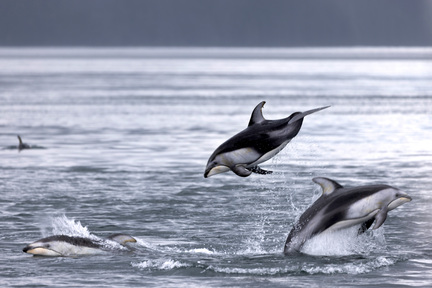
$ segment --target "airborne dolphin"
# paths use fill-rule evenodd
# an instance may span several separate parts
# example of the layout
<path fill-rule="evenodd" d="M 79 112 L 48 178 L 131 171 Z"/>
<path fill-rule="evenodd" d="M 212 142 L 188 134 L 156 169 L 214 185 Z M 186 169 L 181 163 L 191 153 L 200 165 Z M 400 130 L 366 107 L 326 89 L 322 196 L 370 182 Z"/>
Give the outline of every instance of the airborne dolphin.
<path fill-rule="evenodd" d="M 23 252 L 35 255 L 46 256 L 67 256 L 90 255 L 103 253 L 106 249 L 104 245 L 103 241 L 98 241 L 88 238 L 63 235 L 54 235 L 49 237 L 43 238 L 32 243 L 23 248 Z M 108 237 L 108 239 L 116 242 L 123 246 L 128 242 L 137 242 L 135 238 L 125 234 L 113 234 Z"/>
<path fill-rule="evenodd" d="M 316 235 L 326 231 L 332 231 L 359 225 L 359 233 L 366 231 L 375 222 L 373 229 L 379 228 L 386 220 L 388 211 L 392 210 L 401 205 L 412 200 L 410 196 L 396 188 L 386 185 L 371 185 L 349 188 L 345 188 L 335 181 L 324 177 L 317 177 L 312 180 L 321 186 L 323 193 L 301 216 L 288 235 L 284 248 L 284 254 L 298 252 L 306 241 Z"/>
<path fill-rule="evenodd" d="M 273 172 L 262 169 L 257 165 L 270 159 L 283 149 L 298 133 L 302 125 L 304 117 L 308 115 L 331 106 L 322 107 L 304 112 L 295 112 L 286 118 L 277 120 L 266 120 L 262 114 L 262 110 L 265 100 L 256 106 L 252 113 L 248 127 L 225 142 L 218 147 L 209 158 L 204 175 L 205 178 L 231 170 L 240 177 L 248 177 L 252 172 L 260 174 L 268 174 Z"/>

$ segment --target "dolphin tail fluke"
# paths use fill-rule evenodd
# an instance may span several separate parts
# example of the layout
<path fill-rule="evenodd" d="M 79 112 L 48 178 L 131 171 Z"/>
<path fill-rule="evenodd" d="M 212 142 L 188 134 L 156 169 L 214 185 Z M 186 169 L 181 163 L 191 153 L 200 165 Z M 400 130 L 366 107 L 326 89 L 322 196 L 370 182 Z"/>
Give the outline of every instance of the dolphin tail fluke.
<path fill-rule="evenodd" d="M 248 169 L 241 165 L 239 165 L 231 167 L 231 170 L 237 175 L 241 177 L 246 177 L 248 176 L 253 172 L 249 170 Z"/>
<path fill-rule="evenodd" d="M 385 221 L 387 217 L 387 211 L 388 213 L 387 205 L 384 206 L 386 207 L 384 207 L 379 211 L 375 217 L 376 221 L 374 226 L 373 229 L 374 230 L 379 228 Z"/>
<path fill-rule="evenodd" d="M 256 165 L 256 166 L 250 168 L 246 168 L 250 171 L 254 173 L 260 174 L 263 175 L 272 174 L 273 172 L 274 171 L 266 170 L 265 170 L 260 167 Z"/>

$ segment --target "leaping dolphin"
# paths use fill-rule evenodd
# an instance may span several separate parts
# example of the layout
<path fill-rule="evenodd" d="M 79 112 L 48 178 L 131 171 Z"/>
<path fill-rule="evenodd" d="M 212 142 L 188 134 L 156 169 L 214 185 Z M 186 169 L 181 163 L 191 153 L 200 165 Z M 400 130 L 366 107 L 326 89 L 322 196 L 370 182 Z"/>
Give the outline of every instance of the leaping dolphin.
<path fill-rule="evenodd" d="M 388 212 L 403 204 L 412 200 L 410 196 L 396 188 L 386 185 L 371 185 L 348 188 L 345 188 L 335 181 L 324 177 L 317 177 L 312 180 L 321 186 L 323 193 L 301 216 L 288 235 L 284 248 L 284 253 L 287 254 L 300 251 L 301 248 L 306 241 L 316 235 L 323 232 L 341 229 L 359 225 L 359 233 L 366 231 L 375 222 L 373 229 L 377 229 L 383 224 L 387 217 Z"/>
<path fill-rule="evenodd" d="M 260 174 L 268 174 L 273 172 L 261 168 L 257 165 L 270 159 L 282 150 L 299 132 L 303 122 L 303 118 L 308 115 L 330 107 L 328 106 L 314 109 L 304 112 L 295 112 L 286 118 L 277 120 L 266 120 L 262 114 L 262 110 L 265 100 L 256 106 L 252 113 L 248 127 L 225 142 L 218 147 L 209 158 L 204 175 L 205 178 L 231 170 L 240 177 L 248 177 L 252 172 Z"/>
<path fill-rule="evenodd" d="M 23 248 L 23 252 L 35 255 L 46 256 L 69 256 L 90 255 L 103 253 L 107 249 L 104 245 L 103 241 L 97 241 L 89 238 L 61 235 L 54 235 L 49 237 L 43 238 L 32 243 Z M 107 238 L 120 244 L 120 245 L 124 245 L 129 242 L 137 242 L 136 239 L 131 236 L 124 234 L 113 234 Z"/>

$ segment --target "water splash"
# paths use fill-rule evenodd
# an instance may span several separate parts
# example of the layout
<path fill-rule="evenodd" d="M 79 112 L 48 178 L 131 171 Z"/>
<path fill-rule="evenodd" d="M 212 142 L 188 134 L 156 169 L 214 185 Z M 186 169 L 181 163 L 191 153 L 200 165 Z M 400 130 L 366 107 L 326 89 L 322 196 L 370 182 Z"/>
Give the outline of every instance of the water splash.
<path fill-rule="evenodd" d="M 152 243 L 148 241 L 146 241 L 140 238 L 136 237 L 133 238 L 135 238 L 137 242 L 136 241 L 136 246 L 146 248 L 146 249 L 157 250 L 159 248 L 158 245 Z"/>
<path fill-rule="evenodd" d="M 87 226 L 83 226 L 80 221 L 73 219 L 69 218 L 64 214 L 61 216 L 56 216 L 51 218 L 45 225 L 41 225 L 41 234 L 45 237 L 56 235 L 65 235 L 75 237 L 81 237 L 90 239 L 102 246 L 102 250 L 120 250 L 129 251 L 131 247 L 128 247 L 129 243 L 125 245 L 122 245 L 114 240 L 101 238 L 95 235 L 90 232 Z M 150 248 L 150 244 L 141 239 L 137 239 L 136 238 L 137 242 L 133 244 L 134 249 L 138 247 Z"/>
<path fill-rule="evenodd" d="M 301 251 L 306 254 L 320 256 L 343 256 L 359 254 L 364 255 L 368 255 L 373 251 L 385 249 L 386 243 L 385 244 L 384 230 L 383 228 L 373 231 L 369 231 L 361 235 L 357 235 L 359 226 L 355 226 L 350 228 L 329 232 L 319 234 L 306 242 Z"/>
<path fill-rule="evenodd" d="M 217 254 L 217 252 L 209 250 L 210 249 L 204 248 L 194 248 L 196 249 L 191 249 L 185 252 L 191 253 L 202 254 L 206 254 L 210 255 Z"/>
<path fill-rule="evenodd" d="M 157 260 L 148 260 L 137 263 L 131 263 L 132 267 L 135 267 L 140 269 L 159 270 L 171 270 L 179 268 L 186 268 L 191 266 L 191 265 L 178 261 L 171 259 L 159 259 Z"/>
<path fill-rule="evenodd" d="M 397 261 L 396 259 L 392 259 L 382 256 L 378 256 L 376 259 L 368 261 L 363 261 L 359 263 L 330 264 L 318 266 L 313 267 L 309 264 L 304 265 L 301 269 L 302 271 L 312 275 L 317 274 L 351 274 L 353 275 L 369 273 L 370 272 L 380 268 L 389 266 L 394 265 Z"/>
<path fill-rule="evenodd" d="M 53 217 L 51 220 L 51 227 L 52 227 L 50 235 L 45 235 L 43 236 L 56 235 L 63 235 L 76 236 L 90 238 L 99 239 L 90 233 L 87 227 L 82 225 L 80 221 L 77 221 L 73 219 L 69 219 L 66 215 L 63 215 L 58 217 Z"/>
<path fill-rule="evenodd" d="M 292 267 L 276 267 L 268 268 L 270 267 L 251 268 L 229 267 L 220 267 L 212 265 L 211 265 L 205 270 L 213 271 L 219 273 L 230 274 L 251 275 L 268 276 L 272 276 L 280 274 L 284 274 L 295 271 Z"/>

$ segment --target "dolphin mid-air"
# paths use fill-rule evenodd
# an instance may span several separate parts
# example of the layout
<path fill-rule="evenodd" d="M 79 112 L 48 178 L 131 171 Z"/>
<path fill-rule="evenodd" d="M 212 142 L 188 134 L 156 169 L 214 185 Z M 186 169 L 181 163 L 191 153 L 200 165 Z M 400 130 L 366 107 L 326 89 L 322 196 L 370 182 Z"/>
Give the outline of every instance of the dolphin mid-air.
<path fill-rule="evenodd" d="M 23 248 L 23 252 L 40 256 L 74 256 L 100 254 L 107 251 L 107 246 L 105 242 L 100 240 L 95 240 L 88 238 L 63 235 L 53 235 L 36 241 Z M 131 236 L 124 234 L 113 234 L 108 237 L 108 239 L 124 246 L 127 242 L 137 242 L 136 239 Z"/>
<path fill-rule="evenodd" d="M 322 107 L 304 112 L 295 112 L 286 118 L 277 120 L 266 120 L 262 114 L 262 110 L 265 100 L 256 106 L 252 113 L 248 127 L 225 142 L 218 147 L 209 158 L 205 171 L 204 176 L 206 178 L 217 174 L 226 172 L 230 170 L 239 176 L 244 177 L 249 176 L 252 172 L 260 174 L 268 174 L 273 172 L 262 169 L 257 165 L 270 159 L 283 149 L 298 133 L 302 125 L 304 117 L 329 107 L 331 106 Z"/>
<path fill-rule="evenodd" d="M 410 196 L 396 188 L 386 185 L 371 185 L 348 188 L 345 188 L 335 181 L 324 177 L 317 177 L 312 180 L 321 186 L 323 193 L 301 216 L 288 235 L 284 248 L 284 254 L 298 252 L 306 241 L 319 233 L 341 229 L 359 225 L 359 233 L 365 232 L 375 221 L 373 229 L 377 229 L 383 224 L 387 217 L 388 212 L 403 204 L 412 200 Z"/>

